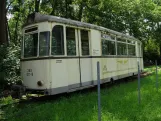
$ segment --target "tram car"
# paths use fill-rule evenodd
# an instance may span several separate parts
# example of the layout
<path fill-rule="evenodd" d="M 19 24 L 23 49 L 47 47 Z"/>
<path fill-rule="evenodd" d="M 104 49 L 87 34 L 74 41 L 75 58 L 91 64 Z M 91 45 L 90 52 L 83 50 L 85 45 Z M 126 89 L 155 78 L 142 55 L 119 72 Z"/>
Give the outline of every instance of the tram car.
<path fill-rule="evenodd" d="M 69 92 L 86 88 L 97 85 L 97 62 L 100 62 L 100 82 L 101 84 L 112 81 L 131 76 L 138 74 L 138 68 L 137 64 L 140 63 L 140 70 L 143 70 L 143 64 L 142 43 L 137 39 L 131 36 L 118 32 L 99 26 L 87 23 L 72 20 L 54 16 L 37 13 L 32 13 L 34 14 L 29 15 L 27 21 L 23 27 L 23 39 L 22 43 L 21 66 L 21 73 L 24 86 L 26 90 L 31 91 L 42 91 L 46 95 L 53 95 L 61 93 Z"/>

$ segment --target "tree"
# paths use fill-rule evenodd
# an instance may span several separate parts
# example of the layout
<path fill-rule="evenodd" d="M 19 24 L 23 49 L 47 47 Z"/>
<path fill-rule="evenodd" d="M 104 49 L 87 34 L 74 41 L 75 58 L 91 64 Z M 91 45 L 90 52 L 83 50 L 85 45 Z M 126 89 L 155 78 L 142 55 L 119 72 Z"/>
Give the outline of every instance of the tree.
<path fill-rule="evenodd" d="M 0 0 L 0 9 L 1 7 L 0 14 L 0 44 L 7 43 L 8 42 L 7 27 L 6 21 L 7 23 L 6 14 L 6 0 Z"/>
<path fill-rule="evenodd" d="M 39 12 L 39 10 L 40 0 L 35 0 L 35 12 Z"/>

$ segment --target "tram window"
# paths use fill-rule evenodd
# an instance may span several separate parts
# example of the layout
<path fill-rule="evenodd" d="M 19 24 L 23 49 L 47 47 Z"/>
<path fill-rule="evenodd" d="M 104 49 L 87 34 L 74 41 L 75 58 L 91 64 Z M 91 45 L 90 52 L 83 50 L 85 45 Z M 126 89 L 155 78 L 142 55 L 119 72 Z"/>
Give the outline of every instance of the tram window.
<path fill-rule="evenodd" d="M 115 42 L 106 40 L 103 39 L 102 42 L 102 55 L 115 55 L 116 54 L 115 47 Z"/>
<path fill-rule="evenodd" d="M 75 29 L 73 28 L 66 27 L 66 34 L 67 48 L 67 55 L 76 55 L 76 46 L 75 33 Z"/>
<path fill-rule="evenodd" d="M 84 30 L 81 30 L 81 43 L 82 51 L 82 55 L 89 55 L 89 44 L 88 31 Z"/>
<path fill-rule="evenodd" d="M 132 55 L 135 56 L 136 55 L 135 52 L 135 45 L 128 45 L 128 55 Z"/>
<path fill-rule="evenodd" d="M 24 57 L 33 57 L 37 56 L 38 41 L 38 33 L 35 33 L 31 34 L 25 34 L 24 39 Z"/>
<path fill-rule="evenodd" d="M 104 39 L 113 40 L 115 40 L 115 36 L 114 35 L 102 34 L 101 33 L 101 37 Z"/>
<path fill-rule="evenodd" d="M 122 43 L 117 43 L 117 55 L 127 55 L 127 48 L 126 44 Z"/>
<path fill-rule="evenodd" d="M 57 25 L 53 27 L 52 34 L 52 43 L 51 47 L 52 45 L 52 50 L 51 54 L 54 55 L 64 55 L 64 39 L 63 26 L 59 25 Z"/>
<path fill-rule="evenodd" d="M 126 39 L 121 38 L 117 38 L 117 41 L 126 42 Z"/>
<path fill-rule="evenodd" d="M 135 44 L 135 41 L 133 40 L 127 40 L 127 42 L 131 44 Z"/>
<path fill-rule="evenodd" d="M 39 56 L 45 56 L 49 55 L 49 51 L 50 39 L 50 32 L 40 32 L 39 41 Z"/>

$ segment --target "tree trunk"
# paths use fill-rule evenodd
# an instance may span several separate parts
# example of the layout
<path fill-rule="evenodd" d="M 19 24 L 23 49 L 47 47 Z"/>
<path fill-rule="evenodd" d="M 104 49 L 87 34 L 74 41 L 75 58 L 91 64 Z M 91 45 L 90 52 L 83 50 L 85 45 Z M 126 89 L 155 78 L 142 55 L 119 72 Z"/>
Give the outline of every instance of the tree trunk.
<path fill-rule="evenodd" d="M 14 42 L 17 43 L 17 39 L 18 35 L 17 37 L 18 25 L 20 13 L 18 13 L 17 20 L 15 26 L 15 31 L 14 38 Z"/>
<path fill-rule="evenodd" d="M 53 0 L 51 4 L 52 4 L 52 12 L 49 14 L 54 15 L 55 15 L 56 2 L 56 0 Z"/>
<path fill-rule="evenodd" d="M 6 0 L 0 0 L 0 9 L 1 7 L 0 14 L 0 44 L 7 43 L 8 42 L 7 31 L 6 18 Z"/>
<path fill-rule="evenodd" d="M 39 8 L 40 0 L 35 0 L 35 12 L 39 12 Z"/>
<path fill-rule="evenodd" d="M 81 21 L 83 12 L 84 2 L 82 1 L 79 7 L 80 7 L 78 15 L 78 20 Z"/>
<path fill-rule="evenodd" d="M 66 16 L 65 16 L 67 19 L 68 15 L 68 5 L 67 0 L 65 0 L 65 4 L 66 12 Z"/>

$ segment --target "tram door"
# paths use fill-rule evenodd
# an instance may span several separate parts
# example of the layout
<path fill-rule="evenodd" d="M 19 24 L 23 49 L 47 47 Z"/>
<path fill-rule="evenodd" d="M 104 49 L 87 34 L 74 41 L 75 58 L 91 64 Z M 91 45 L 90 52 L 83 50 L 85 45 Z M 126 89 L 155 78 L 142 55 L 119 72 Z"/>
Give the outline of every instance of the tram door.
<path fill-rule="evenodd" d="M 80 76 L 80 86 L 88 86 L 93 84 L 92 79 L 92 61 L 91 63 L 92 59 L 90 57 L 90 41 L 89 37 L 90 38 L 89 34 L 90 32 L 88 30 L 80 29 L 76 31 L 78 32 L 78 33 L 79 49 L 79 60 Z"/>
<path fill-rule="evenodd" d="M 77 35 L 78 30 L 75 28 L 66 26 L 65 32 L 66 34 L 66 47 L 68 59 L 66 61 L 68 77 L 68 88 L 69 90 L 80 87 L 80 81 L 81 83 L 80 76 L 80 64 L 79 53 L 79 49 L 78 34 Z"/>
<path fill-rule="evenodd" d="M 69 27 L 66 27 L 66 45 L 67 55 L 69 58 L 67 59 L 68 73 L 68 88 L 71 89 L 77 88 L 83 86 L 91 85 L 92 74 L 91 69 L 91 58 L 89 58 L 90 52 L 89 45 L 89 32 L 85 30 L 77 29 Z"/>

